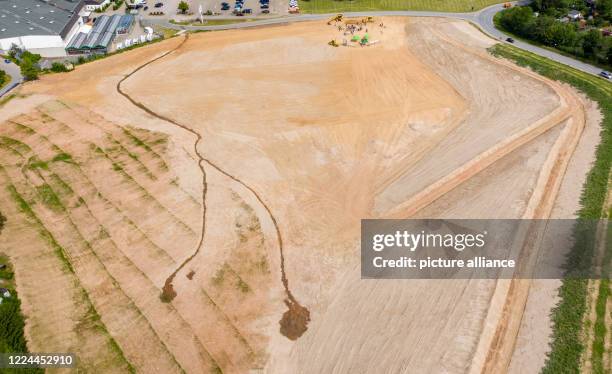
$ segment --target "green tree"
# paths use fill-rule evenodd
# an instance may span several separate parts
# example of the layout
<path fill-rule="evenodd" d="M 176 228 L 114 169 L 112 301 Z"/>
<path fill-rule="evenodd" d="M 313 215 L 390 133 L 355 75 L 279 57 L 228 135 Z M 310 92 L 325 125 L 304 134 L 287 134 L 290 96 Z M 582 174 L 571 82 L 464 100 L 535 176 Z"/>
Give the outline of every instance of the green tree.
<path fill-rule="evenodd" d="M 612 0 L 598 0 L 595 4 L 595 8 L 599 16 L 607 20 L 612 21 Z"/>
<path fill-rule="evenodd" d="M 8 78 L 6 73 L 4 70 L 0 70 L 0 86 L 4 85 Z M 0 228 L 1 230 L 2 217 L 0 212 Z"/>
<path fill-rule="evenodd" d="M 189 6 L 187 2 L 185 1 L 181 1 L 178 5 L 178 9 L 184 14 L 189 10 Z"/>
<path fill-rule="evenodd" d="M 596 57 L 597 53 L 601 46 L 602 41 L 602 37 L 600 31 L 595 29 L 591 29 L 584 36 L 582 46 L 585 57 L 591 58 Z"/>
<path fill-rule="evenodd" d="M 547 33 L 549 36 L 551 45 L 556 46 L 572 46 L 575 44 L 577 37 L 575 29 L 573 25 L 569 24 L 565 24 L 558 22 L 553 22 L 549 29 Z"/>
<path fill-rule="evenodd" d="M 545 12 L 550 10 L 554 11 L 562 9 L 567 9 L 569 6 L 569 0 L 535 0 L 532 4 L 535 10 Z"/>
<path fill-rule="evenodd" d="M 534 20 L 533 10 L 528 7 L 514 7 L 503 11 L 500 20 L 500 22 L 503 27 L 510 31 L 523 35 L 527 34 L 529 30 L 533 24 Z"/>
<path fill-rule="evenodd" d="M 22 60 L 21 64 L 20 62 L 20 67 L 21 73 L 25 80 L 28 81 L 34 80 L 38 79 L 38 69 L 35 64 L 32 61 L 28 60 Z"/>

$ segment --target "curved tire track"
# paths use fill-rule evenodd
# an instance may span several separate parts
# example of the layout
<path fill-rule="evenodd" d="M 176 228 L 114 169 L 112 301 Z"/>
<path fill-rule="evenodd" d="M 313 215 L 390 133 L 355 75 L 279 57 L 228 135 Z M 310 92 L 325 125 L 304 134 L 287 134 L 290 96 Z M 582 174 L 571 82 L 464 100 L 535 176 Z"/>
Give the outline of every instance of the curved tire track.
<path fill-rule="evenodd" d="M 203 212 L 201 234 L 197 245 L 193 254 L 183 261 L 166 280 L 162 290 L 162 298 L 170 302 L 176 295 L 172 283 L 177 273 L 187 265 L 199 252 L 203 244 L 205 235 L 206 213 L 206 194 L 208 189 L 204 164 L 209 165 L 219 172 L 247 189 L 265 209 L 275 227 L 280 256 L 281 280 L 287 297 L 285 303 L 288 308 L 279 322 L 280 326 L 280 332 L 291 340 L 296 340 L 306 331 L 310 316 L 309 310 L 300 304 L 290 290 L 289 283 L 284 266 L 285 260 L 284 256 L 282 235 L 276 218 L 269 207 L 255 190 L 237 177 L 225 171 L 217 165 L 206 158 L 198 151 L 198 145 L 203 139 L 200 133 L 170 118 L 155 112 L 143 104 L 137 101 L 122 89 L 121 84 L 136 73 L 153 63 L 180 49 L 189 39 L 189 34 L 185 34 L 184 39 L 174 48 L 157 57 L 152 59 L 141 65 L 123 77 L 116 85 L 117 92 L 146 113 L 180 128 L 194 135 L 196 139 L 193 145 L 194 154 L 198 157 L 198 166 L 202 174 L 202 204 Z"/>

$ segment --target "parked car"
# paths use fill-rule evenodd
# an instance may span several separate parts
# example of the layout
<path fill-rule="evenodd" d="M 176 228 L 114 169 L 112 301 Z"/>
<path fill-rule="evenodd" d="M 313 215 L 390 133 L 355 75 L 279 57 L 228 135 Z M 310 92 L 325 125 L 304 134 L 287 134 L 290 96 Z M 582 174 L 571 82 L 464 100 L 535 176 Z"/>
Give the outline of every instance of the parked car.
<path fill-rule="evenodd" d="M 161 2 L 156 3 L 154 6 L 156 7 L 154 8 L 159 8 L 163 7 L 164 4 Z"/>
<path fill-rule="evenodd" d="M 510 37 L 505 40 L 510 43 L 514 43 L 514 39 Z"/>
<path fill-rule="evenodd" d="M 598 75 L 606 79 L 611 80 L 612 80 L 612 73 L 607 71 L 601 71 Z"/>
<path fill-rule="evenodd" d="M 146 11 L 149 9 L 148 6 L 144 6 L 143 10 Z"/>
<path fill-rule="evenodd" d="M 269 5 L 267 4 L 263 4 L 262 6 L 261 4 L 261 9 L 268 9 L 269 7 Z"/>
<path fill-rule="evenodd" d="M 221 10 L 230 10 L 230 6 L 228 5 L 223 5 L 221 8 Z"/>
<path fill-rule="evenodd" d="M 244 8 L 243 13 L 247 14 L 251 14 L 252 12 L 253 11 L 249 8 L 246 9 L 245 10 Z"/>
<path fill-rule="evenodd" d="M 10 64 L 12 62 L 8 59 L 4 59 L 4 61 L 6 64 Z"/>

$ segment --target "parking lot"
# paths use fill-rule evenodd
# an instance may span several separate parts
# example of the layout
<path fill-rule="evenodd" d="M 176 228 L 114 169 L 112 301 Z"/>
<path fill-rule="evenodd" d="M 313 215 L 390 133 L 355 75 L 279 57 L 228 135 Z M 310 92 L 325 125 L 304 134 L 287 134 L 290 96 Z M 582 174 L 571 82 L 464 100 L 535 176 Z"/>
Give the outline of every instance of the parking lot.
<path fill-rule="evenodd" d="M 178 21 L 193 20 L 198 16 L 198 9 L 201 3 L 204 14 L 208 11 L 223 18 L 232 17 L 238 17 L 233 14 L 235 9 L 239 9 L 246 10 L 243 15 L 249 17 L 256 16 L 279 15 L 287 14 L 288 10 L 288 0 L 202 0 L 198 1 L 194 0 L 186 0 L 190 7 L 188 13 L 184 15 L 178 11 L 178 5 L 181 0 L 163 0 L 159 1 L 153 0 L 148 0 L 148 11 L 140 10 L 140 14 L 145 18 L 154 17 L 158 18 L 162 17 Z M 149 15 L 149 12 L 162 11 L 164 16 L 157 16 Z M 154 7 L 157 2 L 164 4 L 160 7 Z M 228 5 L 224 8 L 222 5 L 223 1 Z M 260 1 L 264 1 L 263 5 Z"/>

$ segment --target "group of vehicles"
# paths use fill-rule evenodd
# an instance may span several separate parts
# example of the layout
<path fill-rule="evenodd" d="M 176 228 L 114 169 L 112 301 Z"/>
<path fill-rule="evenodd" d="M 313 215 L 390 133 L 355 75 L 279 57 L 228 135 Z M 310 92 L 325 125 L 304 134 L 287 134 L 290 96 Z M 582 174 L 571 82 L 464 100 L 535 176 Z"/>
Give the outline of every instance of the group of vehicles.
<path fill-rule="evenodd" d="M 244 0 L 235 0 L 234 9 L 232 13 L 237 16 L 243 16 L 246 14 L 253 14 L 252 9 L 248 8 L 244 8 Z M 260 5 L 261 9 L 261 13 L 265 14 L 269 14 L 269 0 L 259 0 Z M 227 11 L 231 9 L 229 2 L 221 2 L 221 11 Z"/>

